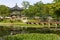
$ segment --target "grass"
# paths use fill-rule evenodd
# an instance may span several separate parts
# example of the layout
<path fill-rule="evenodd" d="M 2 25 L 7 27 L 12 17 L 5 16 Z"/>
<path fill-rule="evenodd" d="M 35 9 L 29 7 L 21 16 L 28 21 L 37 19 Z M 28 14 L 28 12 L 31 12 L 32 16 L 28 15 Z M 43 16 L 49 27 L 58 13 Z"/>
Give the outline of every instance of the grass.
<path fill-rule="evenodd" d="M 27 24 L 20 21 L 19 23 L 19 21 L 15 21 L 12 23 L 11 24 L 10 20 L 6 19 L 0 22 L 1 27 L 2 26 L 10 26 L 21 27 L 42 27 L 42 25 L 38 25 L 40 24 L 37 25 L 33 24 Z M 27 20 L 30 22 L 36 22 L 38 20 Z"/>
<path fill-rule="evenodd" d="M 39 28 L 44 27 L 48 27 L 48 25 L 44 25 L 44 26 L 40 24 L 41 25 L 37 24 L 27 24 L 20 21 L 14 21 L 13 23 L 9 22 L 11 21 L 7 19 L 8 20 L 4 20 L 0 22 L 0 26 L 10 26 L 21 27 L 32 27 Z M 27 20 L 30 22 L 39 22 L 36 20 Z M 56 25 L 54 24 L 50 25 L 53 27 Z"/>
<path fill-rule="evenodd" d="M 36 24 L 31 24 L 21 23 L 17 22 L 19 23 L 0 23 L 1 26 L 10 26 L 21 27 L 41 27 L 43 26 L 38 24 L 34 25 Z"/>
<path fill-rule="evenodd" d="M 31 27 L 40 28 L 45 27 L 49 27 L 48 25 L 42 26 L 44 25 L 39 24 L 41 25 L 37 24 L 28 24 L 21 22 L 12 22 L 14 23 L 9 22 L 3 23 L 5 22 L 0 22 L 0 26 L 4 26 L 11 27 L 9 26 L 20 27 Z M 51 27 L 55 27 L 55 24 L 52 24 Z"/>

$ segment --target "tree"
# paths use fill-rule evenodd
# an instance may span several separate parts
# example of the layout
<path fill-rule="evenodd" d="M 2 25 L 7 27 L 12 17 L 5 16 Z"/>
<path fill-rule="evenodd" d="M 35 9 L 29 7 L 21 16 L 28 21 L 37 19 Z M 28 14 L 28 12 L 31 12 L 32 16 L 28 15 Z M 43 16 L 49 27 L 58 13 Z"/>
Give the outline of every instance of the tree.
<path fill-rule="evenodd" d="M 27 1 L 23 1 L 22 4 L 24 8 L 25 9 L 29 8 L 30 3 Z"/>
<path fill-rule="evenodd" d="M 52 6 L 53 11 L 56 18 L 59 18 L 60 16 L 60 2 L 56 2 L 58 3 L 54 3 Z"/>
<path fill-rule="evenodd" d="M 43 3 L 44 2 L 40 1 L 35 4 L 33 5 L 42 5 Z"/>
<path fill-rule="evenodd" d="M 53 2 L 60 2 L 60 0 L 53 0 Z"/>
<path fill-rule="evenodd" d="M 60 16 L 60 8 L 57 10 L 55 10 L 56 17 L 59 18 Z"/>
<path fill-rule="evenodd" d="M 59 15 L 60 11 L 59 12 L 60 8 L 60 2 L 55 3 L 43 4 L 43 2 L 39 1 L 41 2 L 38 2 L 33 5 L 29 6 L 29 8 L 23 11 L 24 14 L 29 17 L 37 16 L 42 17 L 48 17 L 49 15 L 55 18 L 58 17 L 60 17 L 60 13 Z"/>
<path fill-rule="evenodd" d="M 4 5 L 0 5 L 0 14 L 1 16 L 5 16 L 9 15 L 10 10 L 8 9 L 10 8 Z"/>
<path fill-rule="evenodd" d="M 44 5 L 42 1 L 40 1 L 35 4 L 34 5 L 35 9 L 36 13 L 35 11 L 35 16 L 40 16 L 41 17 L 43 13 L 42 14 L 43 10 L 43 7 Z"/>

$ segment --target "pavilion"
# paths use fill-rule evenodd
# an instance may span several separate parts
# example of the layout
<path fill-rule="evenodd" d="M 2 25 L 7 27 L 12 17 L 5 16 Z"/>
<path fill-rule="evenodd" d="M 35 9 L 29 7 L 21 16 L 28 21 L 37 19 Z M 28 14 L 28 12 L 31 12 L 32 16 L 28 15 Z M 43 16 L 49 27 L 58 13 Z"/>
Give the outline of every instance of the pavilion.
<path fill-rule="evenodd" d="M 27 17 L 21 13 L 24 9 L 19 7 L 18 6 L 17 4 L 12 8 L 9 9 L 13 12 L 9 15 L 14 19 L 21 20 L 21 21 L 26 22 L 27 22 Z"/>
<path fill-rule="evenodd" d="M 12 11 L 11 16 L 22 16 L 21 11 L 23 11 L 25 9 L 18 7 L 17 2 L 16 5 L 13 7 L 9 9 Z"/>

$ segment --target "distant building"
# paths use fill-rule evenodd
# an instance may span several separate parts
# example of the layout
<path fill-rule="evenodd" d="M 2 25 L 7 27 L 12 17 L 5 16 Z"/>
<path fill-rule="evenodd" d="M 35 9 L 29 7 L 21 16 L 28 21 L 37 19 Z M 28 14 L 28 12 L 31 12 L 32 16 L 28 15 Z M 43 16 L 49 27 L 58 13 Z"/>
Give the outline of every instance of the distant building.
<path fill-rule="evenodd" d="M 22 16 L 21 11 L 23 11 L 25 9 L 18 7 L 17 3 L 13 8 L 11 8 L 9 9 L 13 12 L 9 15 L 14 16 Z"/>
<path fill-rule="evenodd" d="M 9 15 L 13 18 L 12 19 L 20 20 L 24 22 L 27 22 L 27 17 L 24 16 L 26 15 L 22 15 L 21 11 L 23 11 L 25 9 L 18 7 L 17 3 L 13 8 L 11 8 L 9 9 L 13 12 Z"/>

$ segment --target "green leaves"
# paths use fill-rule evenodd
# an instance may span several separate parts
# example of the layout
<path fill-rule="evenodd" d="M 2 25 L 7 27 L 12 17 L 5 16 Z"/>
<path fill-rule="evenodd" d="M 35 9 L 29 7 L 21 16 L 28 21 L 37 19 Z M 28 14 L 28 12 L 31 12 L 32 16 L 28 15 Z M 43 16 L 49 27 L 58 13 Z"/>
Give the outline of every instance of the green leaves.
<path fill-rule="evenodd" d="M 9 15 L 10 10 L 9 9 L 7 6 L 1 5 L 0 6 L 0 16 L 5 16 Z"/>
<path fill-rule="evenodd" d="M 53 3 L 47 4 L 43 4 L 43 2 L 42 1 L 38 2 L 33 5 L 30 5 L 29 2 L 25 1 L 23 1 L 22 4 L 24 8 L 24 9 L 21 13 L 26 16 L 30 17 L 39 16 L 39 17 L 46 16 L 51 15 L 49 16 L 56 17 L 60 17 L 60 13 L 59 15 L 60 12 L 59 9 L 60 11 L 60 2 Z M 11 9 L 10 11 L 9 7 L 2 5 L 0 5 L 0 15 L 3 16 L 7 16 L 11 13 Z M 54 1 L 58 1 L 60 0 L 56 0 Z M 28 9 L 27 10 L 27 8 L 28 8 Z"/>
<path fill-rule="evenodd" d="M 60 12 L 59 10 L 60 10 L 60 2 L 57 2 L 57 3 L 44 4 L 42 2 L 37 2 L 36 4 L 32 5 L 28 9 L 25 9 L 22 13 L 24 13 L 25 15 L 29 17 L 33 17 L 33 16 L 39 16 L 40 18 L 41 16 L 45 16 L 45 17 L 49 15 L 53 17 L 56 18 L 56 17 L 60 17 L 60 14 L 59 14 Z M 57 12 L 56 11 L 57 11 Z M 59 11 L 59 12 L 58 12 Z"/>
<path fill-rule="evenodd" d="M 5 40 L 13 40 L 11 39 L 16 40 L 59 40 L 59 36 L 54 34 L 40 34 L 34 33 L 36 34 L 20 34 L 12 36 L 5 37 Z"/>
<path fill-rule="evenodd" d="M 60 0 L 53 0 L 53 2 L 54 2 L 57 3 L 55 2 L 60 2 Z"/>
<path fill-rule="evenodd" d="M 30 3 L 27 1 L 23 1 L 22 4 L 25 10 L 26 9 L 29 7 Z"/>

